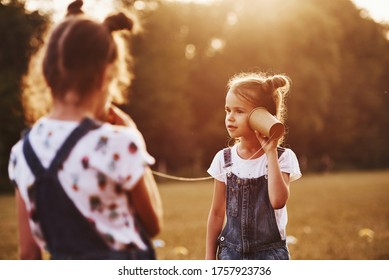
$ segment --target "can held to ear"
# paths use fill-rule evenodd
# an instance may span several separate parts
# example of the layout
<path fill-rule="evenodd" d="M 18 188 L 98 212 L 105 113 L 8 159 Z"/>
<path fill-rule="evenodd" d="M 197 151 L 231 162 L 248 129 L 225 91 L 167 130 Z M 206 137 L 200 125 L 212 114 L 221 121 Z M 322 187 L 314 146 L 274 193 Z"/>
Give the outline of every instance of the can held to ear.
<path fill-rule="evenodd" d="M 269 113 L 267 109 L 263 107 L 258 107 L 253 109 L 250 113 L 248 117 L 249 124 L 251 129 L 256 130 L 263 136 L 270 138 L 277 139 L 281 138 L 285 132 L 285 127 L 276 117 Z"/>

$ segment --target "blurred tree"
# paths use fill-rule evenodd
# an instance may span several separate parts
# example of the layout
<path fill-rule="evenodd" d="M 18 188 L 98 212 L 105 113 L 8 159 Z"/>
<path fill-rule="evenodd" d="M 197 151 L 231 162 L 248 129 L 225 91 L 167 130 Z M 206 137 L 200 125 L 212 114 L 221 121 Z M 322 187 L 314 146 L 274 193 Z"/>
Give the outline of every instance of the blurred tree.
<path fill-rule="evenodd" d="M 24 122 L 23 113 L 20 100 L 20 82 L 23 75 L 27 70 L 30 57 L 42 42 L 42 35 L 46 25 L 46 18 L 35 12 L 31 13 L 27 13 L 24 6 L 24 2 L 15 0 L 0 2 L 0 37 L 2 41 L 0 45 L 0 117 L 1 121 L 0 132 L 0 190 L 9 190 L 8 171 L 8 160 L 11 146 L 20 138 L 20 133 L 24 127 Z"/>
<path fill-rule="evenodd" d="M 325 143 L 322 148 L 328 152 L 340 166 L 345 166 L 361 168 L 374 168 L 388 166 L 389 160 L 388 151 L 385 147 L 388 138 L 388 122 L 389 116 L 387 108 L 388 102 L 388 96 L 387 91 L 389 87 L 388 75 L 389 51 L 389 42 L 385 35 L 388 31 L 388 27 L 377 24 L 372 19 L 361 16 L 360 12 L 348 1 L 341 1 L 335 5 L 327 5 L 333 18 L 337 20 L 341 34 L 337 43 L 341 56 L 340 73 L 339 77 L 341 82 L 332 94 L 331 109 L 325 117 L 327 134 L 322 136 Z M 338 11 L 348 11 L 346 14 Z"/>
<path fill-rule="evenodd" d="M 319 166 L 322 158 L 329 157 L 336 161 L 336 167 L 378 167 L 388 166 L 388 152 L 381 147 L 385 139 L 388 116 L 384 106 L 388 104 L 387 83 L 385 78 L 388 74 L 388 40 L 384 35 L 385 27 L 361 16 L 358 10 L 349 0 L 331 1 L 307 0 L 251 0 L 241 1 L 225 0 L 206 5 L 149 1 L 160 7 L 144 16 L 145 32 L 136 45 L 136 79 L 132 89 L 134 98 L 132 108 L 156 155 L 164 154 L 163 158 L 173 167 L 183 167 L 175 152 L 180 147 L 185 152 L 189 146 L 192 152 L 186 162 L 200 162 L 202 170 L 208 166 L 215 152 L 226 145 L 227 134 L 224 127 L 224 100 L 228 78 L 237 72 L 254 70 L 287 73 L 293 80 L 292 92 L 288 98 L 288 117 L 287 124 L 290 128 L 285 145 L 293 148 L 300 157 L 309 158 L 309 166 L 314 169 Z M 163 104 L 168 104 L 178 117 L 175 128 L 166 126 L 166 121 L 161 121 Z M 170 134 L 168 143 L 174 145 L 174 152 L 163 145 L 166 134 Z M 184 126 L 192 132 L 189 142 L 186 132 L 175 133 Z M 364 148 L 369 154 L 357 152 Z M 171 88 L 180 89 L 174 92 Z"/>
<path fill-rule="evenodd" d="M 191 165 L 193 157 L 193 136 L 194 132 L 192 127 L 193 117 L 185 90 L 188 86 L 188 62 L 185 58 L 185 45 L 181 35 L 181 23 L 183 19 L 176 5 L 168 6 L 162 4 L 143 24 L 144 33 L 134 38 L 132 52 L 135 58 L 134 63 L 135 78 L 131 87 L 132 96 L 129 110 L 144 135 L 150 152 L 156 159 L 161 168 L 166 167 L 170 170 L 182 169 Z"/>

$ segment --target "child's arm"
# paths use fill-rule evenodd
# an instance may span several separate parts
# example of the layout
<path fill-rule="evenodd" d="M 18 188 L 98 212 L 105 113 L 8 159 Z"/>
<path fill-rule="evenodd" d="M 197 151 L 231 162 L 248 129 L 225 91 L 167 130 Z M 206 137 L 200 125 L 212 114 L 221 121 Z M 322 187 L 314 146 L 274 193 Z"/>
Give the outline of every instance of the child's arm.
<path fill-rule="evenodd" d="M 270 139 L 262 137 L 256 130 L 255 132 L 257 137 L 263 149 L 266 154 L 268 161 L 268 185 L 269 197 L 271 204 L 274 209 L 278 209 L 283 208 L 286 204 L 289 197 L 289 174 L 283 173 L 281 172 L 278 160 L 278 156 L 277 149 L 278 139 Z"/>
<path fill-rule="evenodd" d="M 16 191 L 16 200 L 18 216 L 19 236 L 19 259 L 25 260 L 42 259 L 41 251 L 39 247 L 36 243 L 34 239 L 29 225 L 28 214 L 25 204 L 17 188 Z"/>
<path fill-rule="evenodd" d="M 148 166 L 145 171 L 144 175 L 139 181 L 135 187 L 130 193 L 130 199 L 134 206 L 136 212 L 141 221 L 151 238 L 155 236 L 160 232 L 163 222 L 163 213 L 162 204 L 159 191 L 154 178 Z"/>
<path fill-rule="evenodd" d="M 214 182 L 214 190 L 212 204 L 208 218 L 207 228 L 206 245 L 206 253 L 205 260 L 212 260 L 216 259 L 217 239 L 222 229 L 223 223 L 224 223 L 225 213 L 226 197 L 225 193 L 226 187 L 224 183 L 215 179 Z"/>
<path fill-rule="evenodd" d="M 289 174 L 283 173 L 281 172 L 278 160 L 277 150 L 267 154 L 268 162 L 268 184 L 269 198 L 273 208 L 278 209 L 283 208 L 286 204 L 289 197 Z"/>
<path fill-rule="evenodd" d="M 152 237 L 156 236 L 161 230 L 163 222 L 163 213 L 162 204 L 159 191 L 153 175 L 149 167 L 146 167 L 145 173 L 136 185 L 134 189 L 128 194 L 128 199 L 130 199 L 136 210 L 137 214 L 145 228 L 148 234 Z M 106 118 L 109 123 L 116 125 L 125 126 L 133 128 L 137 128 L 135 123 L 129 115 L 114 105 L 110 104 Z"/>

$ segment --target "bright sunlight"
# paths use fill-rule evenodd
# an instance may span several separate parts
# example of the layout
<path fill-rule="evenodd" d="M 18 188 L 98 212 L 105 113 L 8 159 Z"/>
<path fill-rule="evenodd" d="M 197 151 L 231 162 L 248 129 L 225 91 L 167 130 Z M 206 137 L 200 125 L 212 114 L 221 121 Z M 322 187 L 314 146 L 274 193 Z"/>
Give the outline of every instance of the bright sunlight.
<path fill-rule="evenodd" d="M 67 7 L 73 0 L 60 1 L 44 0 L 26 0 L 26 9 L 31 11 L 38 10 L 45 12 L 51 13 L 53 22 L 58 22 L 64 17 L 66 13 Z M 88 11 L 88 15 L 95 18 L 100 20 L 104 19 L 106 15 L 114 12 L 118 8 L 117 5 L 119 5 L 118 1 L 106 0 L 84 0 L 84 4 L 83 6 L 85 11 Z M 209 4 L 217 0 L 164 0 L 170 2 L 182 2 L 204 4 Z M 138 0 L 134 2 L 134 8 L 138 10 L 144 9 L 146 5 L 145 1 Z"/>

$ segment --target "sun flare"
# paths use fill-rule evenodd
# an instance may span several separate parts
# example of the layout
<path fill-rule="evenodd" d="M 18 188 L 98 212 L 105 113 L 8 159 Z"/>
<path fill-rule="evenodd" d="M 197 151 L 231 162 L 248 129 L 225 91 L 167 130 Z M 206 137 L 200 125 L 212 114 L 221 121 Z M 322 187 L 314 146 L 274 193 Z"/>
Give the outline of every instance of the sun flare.
<path fill-rule="evenodd" d="M 63 19 L 66 13 L 67 7 L 73 0 L 62 1 L 40 0 L 26 0 L 25 5 L 26 9 L 32 11 L 39 10 L 43 12 L 52 14 L 52 22 L 58 22 Z M 118 6 L 118 2 L 109 0 L 84 0 L 84 4 L 83 6 L 85 11 L 88 11 L 88 15 L 98 20 L 102 20 L 108 15 L 106 14 L 114 13 Z M 167 2 L 182 2 L 187 3 L 210 4 L 217 0 L 164 0 Z M 138 1 L 134 1 L 134 8 L 141 10 L 145 8 L 147 2 L 140 0 L 136 0 Z"/>
<path fill-rule="evenodd" d="M 52 14 L 52 21 L 57 22 L 64 18 L 67 10 L 67 6 L 75 0 L 60 1 L 36 0 L 26 0 L 26 9 L 31 11 L 38 10 L 43 12 Z M 115 11 L 115 5 L 109 0 L 98 0 L 100 1 L 92 0 L 84 0 L 83 10 L 88 11 L 88 16 L 92 17 L 98 20 L 101 20 L 105 18 L 107 14 L 109 14 Z"/>

